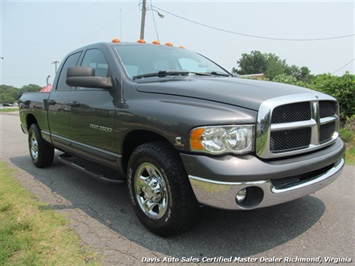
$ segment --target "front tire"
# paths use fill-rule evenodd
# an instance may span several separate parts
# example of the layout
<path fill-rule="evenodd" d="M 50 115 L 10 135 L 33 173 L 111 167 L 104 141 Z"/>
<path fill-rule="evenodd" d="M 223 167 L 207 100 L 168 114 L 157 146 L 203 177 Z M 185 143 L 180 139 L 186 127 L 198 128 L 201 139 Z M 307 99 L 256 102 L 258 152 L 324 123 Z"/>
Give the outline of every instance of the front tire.
<path fill-rule="evenodd" d="M 51 165 L 53 161 L 54 157 L 54 148 L 47 143 L 42 137 L 38 124 L 31 124 L 28 135 L 28 139 L 29 149 L 32 161 L 32 162 L 36 167 L 41 168 L 47 167 Z"/>
<path fill-rule="evenodd" d="M 194 195 L 185 170 L 178 154 L 169 144 L 161 141 L 143 144 L 135 149 L 130 159 L 128 167 L 128 186 L 131 199 L 135 213 L 146 228 L 157 235 L 164 236 L 168 236 L 182 232 L 186 230 L 192 225 L 196 211 L 197 205 L 196 200 Z"/>

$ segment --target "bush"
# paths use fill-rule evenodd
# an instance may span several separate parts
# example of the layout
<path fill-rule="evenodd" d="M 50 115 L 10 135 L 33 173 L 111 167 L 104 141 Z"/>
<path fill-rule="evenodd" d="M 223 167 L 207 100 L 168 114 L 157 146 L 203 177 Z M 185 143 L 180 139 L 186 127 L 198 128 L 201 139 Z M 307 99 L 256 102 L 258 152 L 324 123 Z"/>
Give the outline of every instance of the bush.
<path fill-rule="evenodd" d="M 354 116 L 347 118 L 347 119 L 344 125 L 340 130 L 340 135 L 344 142 L 348 143 L 349 144 L 355 144 L 355 114 Z"/>
<path fill-rule="evenodd" d="M 297 80 L 297 78 L 293 76 L 284 74 L 280 74 L 282 75 L 276 75 L 278 76 L 274 77 L 273 81 L 276 82 L 288 84 L 295 85 L 303 87 L 307 87 L 307 84 L 304 82 L 300 80 Z"/>
<path fill-rule="evenodd" d="M 354 136 L 353 132 L 352 132 L 345 128 L 341 128 L 340 131 L 340 136 L 342 140 L 346 143 L 351 143 L 353 139 L 353 134 Z"/>
<path fill-rule="evenodd" d="M 334 76 L 330 74 L 322 74 L 317 76 L 313 78 L 311 82 L 305 82 L 297 79 L 293 76 L 282 74 L 275 77 L 272 81 L 283 83 L 295 85 L 303 87 L 307 87 L 330 95 L 337 99 L 339 103 L 340 111 L 340 116 L 341 124 L 344 125 L 350 117 L 352 117 L 355 115 L 355 106 L 354 102 L 355 96 L 355 75 L 349 74 L 351 73 L 347 73 L 342 76 Z M 352 130 L 355 131 L 355 125 Z M 352 118 L 353 123 L 355 119 Z"/>
<path fill-rule="evenodd" d="M 355 113 L 355 106 L 354 102 L 355 96 L 355 75 L 347 73 L 342 76 L 334 76 L 330 74 L 326 74 L 318 75 L 308 86 L 313 89 L 330 95 L 334 97 L 338 100 L 340 109 L 340 117 L 342 124 L 346 123 L 348 117 L 352 117 Z"/>

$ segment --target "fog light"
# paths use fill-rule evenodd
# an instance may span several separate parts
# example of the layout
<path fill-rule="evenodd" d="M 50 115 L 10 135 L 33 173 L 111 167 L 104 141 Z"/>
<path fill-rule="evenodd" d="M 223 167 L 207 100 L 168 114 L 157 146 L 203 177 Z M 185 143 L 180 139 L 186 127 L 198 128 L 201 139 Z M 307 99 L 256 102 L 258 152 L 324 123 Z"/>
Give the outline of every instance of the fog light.
<path fill-rule="evenodd" d="M 237 203 L 241 203 L 245 201 L 243 200 L 245 200 L 247 195 L 247 191 L 245 187 L 244 189 L 240 190 L 236 195 L 236 201 Z"/>

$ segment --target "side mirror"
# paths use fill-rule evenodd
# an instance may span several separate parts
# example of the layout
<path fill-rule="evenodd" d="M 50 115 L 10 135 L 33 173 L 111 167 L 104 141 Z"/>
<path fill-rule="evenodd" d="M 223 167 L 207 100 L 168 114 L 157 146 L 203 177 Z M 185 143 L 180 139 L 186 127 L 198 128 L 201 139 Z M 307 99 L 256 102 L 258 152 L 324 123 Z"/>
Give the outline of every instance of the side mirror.
<path fill-rule="evenodd" d="M 111 77 L 105 77 L 95 76 L 95 71 L 93 68 L 87 67 L 69 67 L 67 71 L 66 85 L 67 84 L 68 86 L 79 87 L 96 88 L 111 89 L 112 87 Z"/>

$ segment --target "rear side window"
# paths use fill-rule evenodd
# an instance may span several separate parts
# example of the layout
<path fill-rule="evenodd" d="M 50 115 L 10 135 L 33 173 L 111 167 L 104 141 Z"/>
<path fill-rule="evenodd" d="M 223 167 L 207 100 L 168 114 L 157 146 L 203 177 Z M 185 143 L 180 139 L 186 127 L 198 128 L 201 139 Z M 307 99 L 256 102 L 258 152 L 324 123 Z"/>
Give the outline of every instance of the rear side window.
<path fill-rule="evenodd" d="M 69 56 L 64 63 L 63 67 L 62 67 L 58 82 L 57 90 L 70 90 L 70 88 L 66 83 L 67 68 L 72 67 L 76 66 L 78 61 L 81 54 L 81 52 L 79 52 Z"/>

